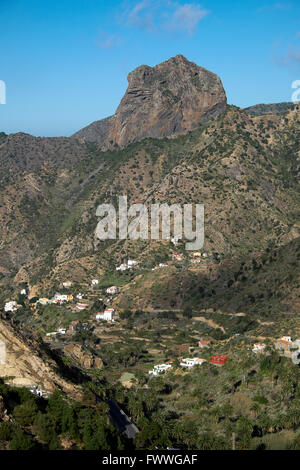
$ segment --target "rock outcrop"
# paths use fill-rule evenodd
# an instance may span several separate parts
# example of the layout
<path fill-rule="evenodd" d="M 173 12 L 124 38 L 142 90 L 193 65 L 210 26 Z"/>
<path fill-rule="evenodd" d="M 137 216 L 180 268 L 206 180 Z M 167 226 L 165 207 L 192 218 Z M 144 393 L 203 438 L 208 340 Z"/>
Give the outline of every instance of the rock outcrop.
<path fill-rule="evenodd" d="M 51 393 L 57 388 L 62 390 L 69 395 L 77 399 L 81 394 L 80 388 L 68 382 L 56 373 L 57 365 L 53 360 L 42 355 L 35 340 L 27 340 L 9 324 L 0 319 L 0 342 L 5 344 L 5 360 L 1 360 L 0 365 L 0 377 L 5 379 L 5 382 L 13 386 L 30 387 L 37 386 L 46 392 Z"/>
<path fill-rule="evenodd" d="M 162 138 L 186 133 L 203 123 L 217 116 L 224 111 L 227 103 L 226 95 L 221 81 L 218 76 L 194 63 L 189 61 L 183 55 L 179 55 L 154 67 L 142 65 L 128 75 L 128 88 L 114 116 L 95 122 L 76 133 L 73 137 L 86 140 L 99 142 L 102 149 L 106 149 L 117 145 L 123 147 L 133 142 L 139 141 L 147 137 Z"/>
<path fill-rule="evenodd" d="M 64 353 L 72 359 L 74 359 L 79 365 L 85 369 L 93 369 L 91 368 L 99 369 L 103 367 L 103 363 L 101 359 L 102 358 L 96 357 L 94 356 L 83 352 L 81 346 L 77 344 L 72 344 L 64 347 Z"/>

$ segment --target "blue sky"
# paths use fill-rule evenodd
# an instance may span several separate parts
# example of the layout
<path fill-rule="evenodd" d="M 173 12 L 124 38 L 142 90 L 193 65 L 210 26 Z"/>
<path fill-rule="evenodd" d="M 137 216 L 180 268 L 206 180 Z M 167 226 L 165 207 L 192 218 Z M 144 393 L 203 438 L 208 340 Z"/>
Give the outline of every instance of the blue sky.
<path fill-rule="evenodd" d="M 9 133 L 22 131 L 38 136 L 69 135 L 91 122 L 113 114 L 127 87 L 126 75 L 133 69 L 142 64 L 154 65 L 180 53 L 200 65 L 218 74 L 221 78 L 227 93 L 228 103 L 243 107 L 263 102 L 291 101 L 291 83 L 300 78 L 300 0 L 204 0 L 199 2 L 191 0 L 106 0 L 0 0 L 1 40 L 0 80 L 6 81 L 6 105 L 0 105 L 0 130 Z"/>

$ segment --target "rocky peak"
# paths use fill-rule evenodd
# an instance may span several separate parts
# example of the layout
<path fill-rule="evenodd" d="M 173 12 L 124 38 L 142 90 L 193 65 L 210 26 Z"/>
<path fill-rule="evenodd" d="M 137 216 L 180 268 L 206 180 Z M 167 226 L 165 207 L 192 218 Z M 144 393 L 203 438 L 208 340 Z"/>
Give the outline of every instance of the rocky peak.
<path fill-rule="evenodd" d="M 226 95 L 221 81 L 218 76 L 194 63 L 189 61 L 183 55 L 178 55 L 154 67 L 143 65 L 130 72 L 128 76 L 128 87 L 114 115 L 103 120 L 95 122 L 75 134 L 74 137 L 83 138 L 88 141 L 98 141 L 104 149 L 116 144 L 122 148 L 132 142 L 139 141 L 147 137 L 161 138 L 186 133 L 203 123 L 217 116 L 224 111 L 227 103 Z"/>

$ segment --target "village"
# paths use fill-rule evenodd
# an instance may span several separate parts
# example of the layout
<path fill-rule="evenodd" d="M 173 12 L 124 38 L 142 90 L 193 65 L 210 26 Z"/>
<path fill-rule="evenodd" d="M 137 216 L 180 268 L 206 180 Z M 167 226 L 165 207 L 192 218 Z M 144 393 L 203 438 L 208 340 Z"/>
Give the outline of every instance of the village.
<path fill-rule="evenodd" d="M 125 309 L 119 305 L 119 297 L 126 289 L 126 284 L 118 283 L 118 276 L 124 276 L 124 271 L 139 275 L 142 263 L 131 258 L 114 267 L 117 277 L 111 277 L 117 283 L 103 282 L 103 277 L 92 276 L 85 282 L 79 284 L 69 279 L 62 279 L 47 297 L 46 289 L 41 296 L 33 296 L 28 285 L 23 285 L 16 295 L 3 303 L 2 317 L 16 325 L 22 334 L 39 334 L 44 346 L 68 368 L 79 371 L 91 380 L 96 387 L 104 383 L 116 390 L 121 386 L 125 393 L 144 393 L 151 394 L 153 390 L 160 390 L 163 406 L 187 417 L 197 409 L 191 406 L 193 385 L 201 382 L 201 389 L 209 403 L 221 404 L 229 394 L 234 403 L 234 396 L 247 396 L 247 400 L 253 400 L 259 387 L 260 370 L 265 361 L 276 361 L 275 357 L 280 357 L 289 368 L 300 365 L 300 334 L 298 317 L 291 314 L 271 321 L 263 321 L 259 316 L 254 318 L 243 312 L 226 312 L 216 309 L 183 310 Z M 199 269 L 203 263 L 217 262 L 218 256 L 195 252 L 188 255 L 176 251 L 171 254 L 171 262 L 160 262 L 148 271 L 168 269 L 174 263 L 189 263 L 192 269 Z M 138 423 L 134 413 L 119 400 L 108 401 L 111 414 L 121 417 L 125 408 L 131 439 L 144 428 Z M 42 382 L 26 388 L 37 398 L 49 399 L 49 392 L 45 391 Z"/>
<path fill-rule="evenodd" d="M 118 307 L 114 306 L 115 301 L 122 288 L 114 285 L 105 288 L 99 287 L 99 279 L 91 279 L 87 289 L 81 292 L 73 292 L 73 282 L 69 280 L 62 281 L 61 286 L 64 293 L 56 292 L 52 298 L 45 297 L 35 298 L 30 297 L 28 286 L 21 289 L 20 294 L 34 316 L 39 308 L 55 306 L 69 311 L 73 319 L 69 325 L 58 324 L 57 329 L 44 332 L 43 341 L 56 349 L 62 345 L 62 351 L 65 353 L 70 350 L 70 346 L 78 334 L 83 334 L 84 340 L 82 344 L 87 353 L 88 348 L 97 349 L 99 344 L 105 345 L 115 341 L 113 327 L 123 329 L 124 322 L 128 321 L 122 312 L 118 312 Z M 152 368 L 144 371 L 150 378 L 169 373 L 179 368 L 184 372 L 197 368 L 205 363 L 218 367 L 224 367 L 228 360 L 235 360 L 230 355 L 224 352 L 224 340 L 212 339 L 207 330 L 206 335 L 200 337 L 197 341 L 193 340 L 192 345 L 187 344 L 185 350 L 189 355 L 184 357 L 184 347 L 175 358 L 171 357 L 166 361 L 161 363 L 153 363 Z M 286 335 L 266 343 L 258 340 L 259 338 L 251 337 L 251 346 L 245 344 L 245 348 L 254 355 L 270 355 L 273 350 L 282 356 L 288 358 L 297 366 L 300 362 L 300 338 L 292 339 L 291 335 Z M 3 315 L 13 316 L 25 306 L 14 300 L 9 300 L 4 304 Z M 131 259 L 116 267 L 116 271 L 135 269 L 139 263 Z M 200 262 L 201 257 L 206 258 L 207 254 L 193 253 L 191 257 L 192 264 Z M 179 262 L 182 260 L 182 254 L 175 253 L 171 256 Z M 162 263 L 151 269 L 158 269 L 168 265 Z M 40 393 L 36 387 L 32 392 L 36 394 Z M 200 351 L 207 353 L 199 357 Z M 102 365 L 101 349 L 99 352 Z M 92 360 L 85 363 L 91 365 Z M 89 336 L 93 338 L 93 342 L 90 341 Z M 236 339 L 241 335 L 235 334 Z M 130 341 L 129 335 L 126 342 Z M 194 314 L 191 314 L 191 322 Z"/>

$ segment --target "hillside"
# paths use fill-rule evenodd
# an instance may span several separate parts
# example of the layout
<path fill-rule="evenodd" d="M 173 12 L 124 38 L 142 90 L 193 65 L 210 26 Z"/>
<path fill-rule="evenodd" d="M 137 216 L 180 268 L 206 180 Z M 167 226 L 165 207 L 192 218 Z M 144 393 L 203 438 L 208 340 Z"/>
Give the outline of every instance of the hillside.
<path fill-rule="evenodd" d="M 284 103 L 261 104 L 256 105 L 248 107 L 249 108 L 244 108 L 244 111 L 250 114 L 255 116 L 259 116 L 269 114 L 275 114 L 284 113 L 292 109 L 293 109 L 294 105 L 293 103 L 287 102 L 282 102 Z"/>
<path fill-rule="evenodd" d="M 0 340 L 6 345 L 5 363 L 0 363 L 0 377 L 5 377 L 8 385 L 30 388 L 37 386 L 47 394 L 52 393 L 57 389 L 74 398 L 81 398 L 81 390 L 70 381 L 66 381 L 58 371 L 57 363 L 44 351 L 33 334 L 28 331 L 23 336 L 22 332 L 14 328 L 6 321 L 0 319 Z"/>
<path fill-rule="evenodd" d="M 228 107 L 227 111 L 216 120 L 186 135 L 170 139 L 146 139 L 139 143 L 132 144 L 125 149 L 105 152 L 94 151 L 78 162 L 60 167 L 43 166 L 34 171 L 25 171 L 1 190 L 1 269 L 4 274 L 2 281 L 4 285 L 19 272 L 16 278 L 17 283 L 30 280 L 31 285 L 53 285 L 56 281 L 72 276 L 78 281 L 85 281 L 92 276 L 102 275 L 104 271 L 113 269 L 124 257 L 127 249 L 129 255 L 150 261 L 152 250 L 156 250 L 154 242 L 140 242 L 134 245 L 130 242 L 108 242 L 104 244 L 96 240 L 94 234 L 97 223 L 95 214 L 97 205 L 102 202 L 109 202 L 121 194 L 128 194 L 128 202 L 143 201 L 150 204 L 154 201 L 172 203 L 199 202 L 205 204 L 206 219 L 205 250 L 210 253 L 217 252 L 225 259 L 233 260 L 265 251 L 268 247 L 285 245 L 299 236 L 298 218 L 299 196 L 298 184 L 299 166 L 298 140 L 299 130 L 299 111 L 295 109 L 285 116 L 258 117 L 253 119 L 237 108 Z"/>
<path fill-rule="evenodd" d="M 143 283 L 143 278 L 129 285 L 119 297 L 118 302 L 118 307 L 127 308 L 176 310 L 192 311 L 196 313 L 203 309 L 212 309 L 230 313 L 248 312 L 253 318 L 268 319 L 276 319 L 281 313 L 290 312 L 297 313 L 300 309 L 300 237 L 277 249 L 268 249 L 263 253 L 253 255 L 243 256 L 238 260 L 225 259 L 219 262 L 210 263 L 197 269 L 177 264 L 176 268 L 170 266 L 158 272 L 147 274 Z"/>
<path fill-rule="evenodd" d="M 57 168 L 63 168 L 72 164 L 83 158 L 87 158 L 89 154 L 88 146 L 64 137 L 46 138 L 42 137 L 38 138 L 32 136 L 28 134 L 20 133 L 7 135 L 3 133 L 0 136 L 0 149 L 1 159 L 0 182 L 1 187 L 5 184 L 18 173 L 25 171 L 27 172 L 34 171 L 42 167 Z"/>

